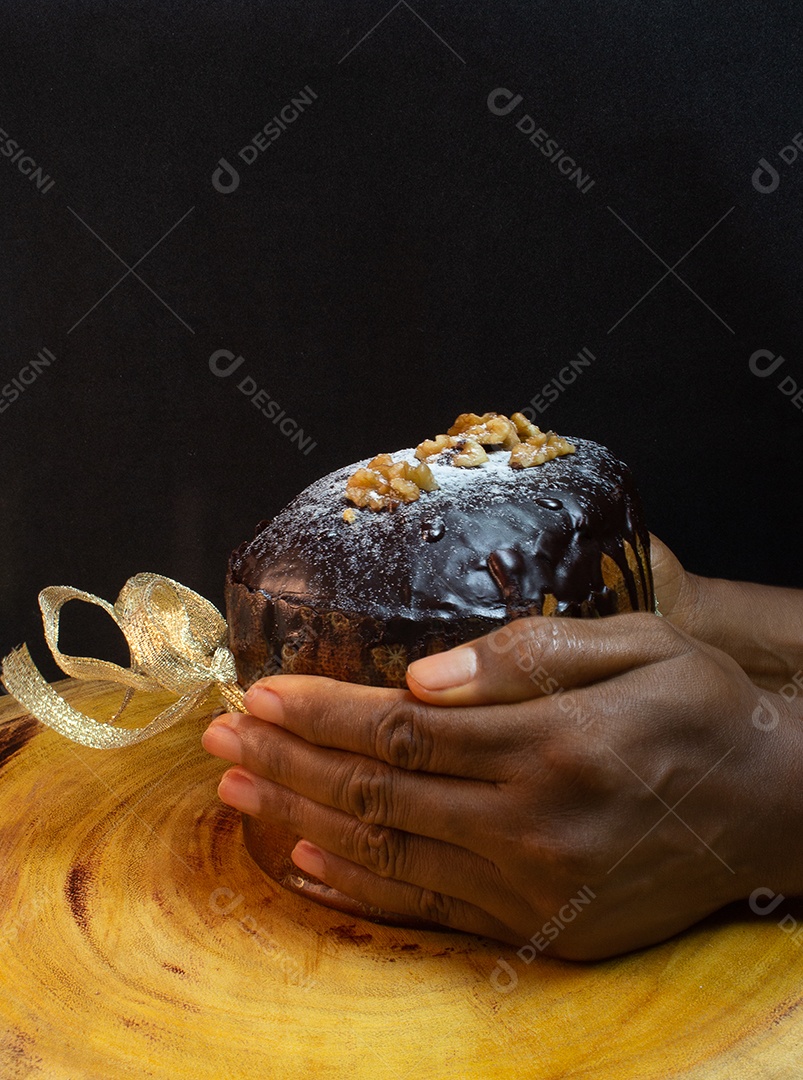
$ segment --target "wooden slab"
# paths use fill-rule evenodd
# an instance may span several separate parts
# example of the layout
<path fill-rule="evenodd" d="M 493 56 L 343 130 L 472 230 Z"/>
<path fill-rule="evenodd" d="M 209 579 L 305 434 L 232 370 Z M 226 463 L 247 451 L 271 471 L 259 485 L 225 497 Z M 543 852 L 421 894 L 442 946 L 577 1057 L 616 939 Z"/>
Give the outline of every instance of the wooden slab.
<path fill-rule="evenodd" d="M 222 768 L 198 743 L 208 717 L 194 718 L 143 744 L 112 753 L 79 747 L 25 717 L 5 698 L 0 713 L 0 1074 L 6 1080 L 33 1077 L 51 1080 L 315 1078 L 390 1080 L 410 1078 L 610 1078 L 721 1080 L 798 1077 L 803 1046 L 803 949 L 772 917 L 758 918 L 731 909 L 661 947 L 587 966 L 543 959 L 524 965 L 513 948 L 463 934 L 403 930 L 350 920 L 285 892 L 257 870 L 242 847 L 239 816 L 219 803 L 214 790 Z M 119 691 L 65 684 L 69 698 L 82 708 L 119 698 Z M 516 970 L 519 984 L 505 994 L 490 979 L 500 955 Z M 803 927 L 803 906 L 797 905 L 794 916 Z"/>

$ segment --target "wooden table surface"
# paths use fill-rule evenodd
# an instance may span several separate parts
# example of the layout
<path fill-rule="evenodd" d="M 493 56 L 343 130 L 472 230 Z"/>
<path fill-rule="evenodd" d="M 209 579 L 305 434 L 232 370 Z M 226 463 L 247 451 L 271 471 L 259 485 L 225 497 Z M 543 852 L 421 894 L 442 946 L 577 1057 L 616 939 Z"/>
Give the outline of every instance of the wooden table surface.
<path fill-rule="evenodd" d="M 239 816 L 217 801 L 215 789 L 223 765 L 203 752 L 199 740 L 208 717 L 199 715 L 142 744 L 119 751 L 93 750 L 71 743 L 23 715 L 15 702 L 5 698 L 0 706 L 0 1070 L 3 1079 L 110 1080 L 127 1077 L 185 1080 L 246 1080 L 278 1077 L 398 1080 L 408 1078 L 614 1078 L 712 1080 L 800 1077 L 803 1066 L 803 944 L 773 917 L 752 917 L 745 905 L 719 914 L 669 943 L 603 963 L 575 964 L 541 958 L 525 965 L 510 947 L 464 934 L 404 930 L 355 921 L 289 894 L 261 874 L 243 849 Z M 120 699 L 119 690 L 61 683 L 72 703 L 89 711 Z M 515 988 L 504 993 L 490 978 L 501 955 L 519 978 Z M 803 904 L 783 910 L 803 926 Z M 145 722 L 135 703 L 131 722 Z"/>

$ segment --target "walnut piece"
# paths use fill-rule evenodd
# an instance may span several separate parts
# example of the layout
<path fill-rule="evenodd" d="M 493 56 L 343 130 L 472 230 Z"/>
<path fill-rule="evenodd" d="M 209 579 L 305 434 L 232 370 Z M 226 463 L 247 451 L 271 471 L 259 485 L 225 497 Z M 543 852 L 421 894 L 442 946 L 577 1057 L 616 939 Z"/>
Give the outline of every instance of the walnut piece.
<path fill-rule="evenodd" d="M 459 416 L 447 433 L 451 436 L 461 435 L 469 437 L 481 445 L 498 446 L 506 450 L 512 449 L 519 441 L 519 437 L 514 421 L 501 414 L 489 412 L 479 416 L 473 413 L 466 413 Z"/>
<path fill-rule="evenodd" d="M 420 443 L 414 453 L 419 465 L 404 461 L 395 462 L 391 454 L 379 454 L 364 467 L 357 469 L 347 482 L 346 497 L 354 506 L 378 511 L 384 509 L 394 510 L 399 504 L 417 501 L 422 491 L 429 492 L 436 490 L 438 485 L 427 463 L 438 458 L 438 464 L 466 468 L 477 468 L 489 460 L 486 447 L 492 452 L 502 449 L 510 452 L 509 465 L 514 469 L 534 467 L 560 456 L 575 453 L 576 447 L 553 431 L 543 432 L 519 411 L 510 417 L 491 411 L 481 415 L 474 413 L 461 413 L 447 432 Z M 357 517 L 350 508 L 344 512 L 343 519 L 351 524 Z"/>
<path fill-rule="evenodd" d="M 488 457 L 481 443 L 474 435 L 450 434 L 438 435 L 435 440 L 425 440 L 415 449 L 415 455 L 421 462 L 440 458 L 440 464 L 448 464 L 459 467 L 476 467 L 487 461 Z"/>
<path fill-rule="evenodd" d="M 521 412 L 517 412 L 512 415 L 511 419 L 521 440 L 523 441 L 539 433 L 540 429 L 529 421 Z"/>
<path fill-rule="evenodd" d="M 576 447 L 568 441 L 551 431 L 546 433 L 541 432 L 536 426 L 536 434 L 521 442 L 511 451 L 509 463 L 512 468 L 521 469 L 540 465 L 559 456 L 575 453 Z"/>
<path fill-rule="evenodd" d="M 443 434 L 438 436 L 433 440 L 425 440 L 416 447 L 415 453 L 415 457 L 421 461 L 424 461 L 441 453 L 442 451 L 451 447 L 455 441 L 448 434 Z"/>
<path fill-rule="evenodd" d="M 487 412 L 481 415 L 474 413 L 460 414 L 446 433 L 420 443 L 414 455 L 423 462 L 438 458 L 442 464 L 450 464 L 460 467 L 476 467 L 487 461 L 487 455 L 482 448 L 486 447 L 493 451 L 499 448 L 510 451 L 509 464 L 515 469 L 533 467 L 559 456 L 576 452 L 573 445 L 553 432 L 543 432 L 519 411 L 510 417 L 494 412 Z"/>
<path fill-rule="evenodd" d="M 394 462 L 391 454 L 380 454 L 370 461 L 366 467 L 359 468 L 347 479 L 346 498 L 357 507 L 378 511 L 384 509 L 394 510 L 399 504 L 416 501 L 420 496 L 421 491 L 434 491 L 438 486 L 429 467 L 422 463 L 414 465 L 406 461 Z M 354 518 L 346 518 L 347 508 L 343 519 L 350 522 Z"/>
<path fill-rule="evenodd" d="M 459 438 L 454 447 L 456 452 L 450 463 L 458 467 L 477 467 L 488 460 L 488 456 L 482 445 L 470 438 Z"/>

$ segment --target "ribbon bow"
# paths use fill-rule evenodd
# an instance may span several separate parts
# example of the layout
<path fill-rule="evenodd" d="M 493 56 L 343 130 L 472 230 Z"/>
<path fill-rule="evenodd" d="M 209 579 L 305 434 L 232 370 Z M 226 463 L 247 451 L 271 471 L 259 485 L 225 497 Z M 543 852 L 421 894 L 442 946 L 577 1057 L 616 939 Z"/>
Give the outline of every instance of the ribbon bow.
<path fill-rule="evenodd" d="M 95 748 L 118 748 L 138 743 L 172 726 L 196 708 L 214 687 L 233 710 L 244 711 L 243 692 L 238 684 L 234 659 L 227 646 L 227 624 L 218 610 L 208 600 L 172 579 L 152 573 L 140 573 L 127 581 L 114 605 L 90 593 L 64 586 L 47 587 L 38 595 L 46 640 L 56 662 L 65 673 L 78 679 L 101 679 L 127 687 L 122 705 L 107 722 L 99 722 L 73 708 L 48 684 L 36 667 L 25 644 L 8 655 L 2 662 L 2 681 L 9 693 L 38 719 L 74 741 Z M 110 615 L 125 636 L 131 656 L 131 668 L 124 668 L 104 660 L 63 655 L 58 646 L 60 609 L 71 599 L 78 599 L 100 607 Z M 144 727 L 129 729 L 113 726 L 137 690 L 148 691 L 166 690 L 183 695 Z"/>

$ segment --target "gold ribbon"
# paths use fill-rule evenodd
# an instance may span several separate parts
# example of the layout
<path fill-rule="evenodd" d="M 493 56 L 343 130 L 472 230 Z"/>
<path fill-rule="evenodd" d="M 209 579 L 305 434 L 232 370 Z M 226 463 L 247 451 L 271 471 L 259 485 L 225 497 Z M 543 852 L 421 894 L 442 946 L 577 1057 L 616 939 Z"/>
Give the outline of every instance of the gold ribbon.
<path fill-rule="evenodd" d="M 58 665 L 68 675 L 81 680 L 105 680 L 127 687 L 122 706 L 105 722 L 97 721 L 73 708 L 48 684 L 36 667 L 25 644 L 2 661 L 2 681 L 8 692 L 38 719 L 74 741 L 95 748 L 120 748 L 146 740 L 186 717 L 215 687 L 231 709 L 244 712 L 243 691 L 238 684 L 234 659 L 227 646 L 227 624 L 218 610 L 208 600 L 172 579 L 152 573 L 140 573 L 127 581 L 114 605 L 90 593 L 64 586 L 47 587 L 38 595 L 46 641 Z M 58 648 L 60 611 L 64 604 L 75 598 L 100 607 L 110 615 L 124 635 L 132 658 L 130 669 L 96 658 L 66 656 Z M 137 690 L 175 692 L 182 696 L 142 728 L 129 729 L 113 726 Z"/>

